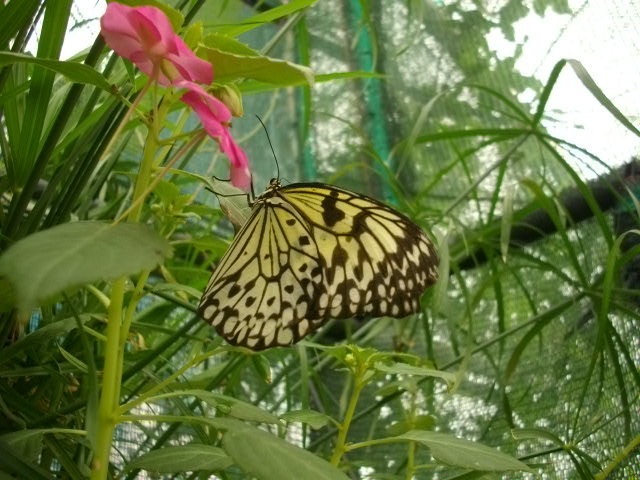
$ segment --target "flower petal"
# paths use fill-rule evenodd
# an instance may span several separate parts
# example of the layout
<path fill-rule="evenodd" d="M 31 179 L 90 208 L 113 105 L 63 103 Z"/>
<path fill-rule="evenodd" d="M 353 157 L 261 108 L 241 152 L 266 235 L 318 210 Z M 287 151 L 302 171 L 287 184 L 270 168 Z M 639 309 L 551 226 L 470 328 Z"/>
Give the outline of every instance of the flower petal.
<path fill-rule="evenodd" d="M 188 47 L 181 38 L 176 35 L 166 15 L 158 8 L 149 6 L 133 7 L 111 2 L 101 20 L 101 32 L 106 42 L 117 54 L 134 62 L 139 69 L 149 76 L 156 75 L 158 83 L 166 86 L 184 80 L 201 82 L 207 84 L 213 81 L 213 70 L 212 65 L 196 56 Z M 175 68 L 162 63 L 164 59 L 169 61 Z"/>
<path fill-rule="evenodd" d="M 231 164 L 230 171 L 230 178 L 233 185 L 246 191 L 249 191 L 251 187 L 251 176 L 248 167 L 236 167 Z"/>
<path fill-rule="evenodd" d="M 189 48 L 180 37 L 176 36 L 174 40 L 177 53 L 170 53 L 167 58 L 173 63 L 180 72 L 184 79 L 208 85 L 212 83 L 213 79 L 213 67 L 210 63 L 196 56 Z"/>
<path fill-rule="evenodd" d="M 188 91 L 180 98 L 183 102 L 191 106 L 200 119 L 207 133 L 219 144 L 221 151 L 227 155 L 231 164 L 231 180 L 233 185 L 246 190 L 250 188 L 250 175 L 248 167 L 248 160 L 245 153 L 235 142 L 228 130 L 227 125 L 231 118 L 231 113 L 223 102 L 211 95 L 198 85 L 192 82 L 182 81 L 176 85 Z"/>
<path fill-rule="evenodd" d="M 218 128 L 212 123 L 228 123 L 231 119 L 231 113 L 224 103 L 204 90 L 201 86 L 189 81 L 181 81 L 176 83 L 176 86 L 188 90 L 181 98 L 182 101 L 192 107 L 201 119 L 204 127 L 208 130 L 210 123 L 212 129 Z"/>

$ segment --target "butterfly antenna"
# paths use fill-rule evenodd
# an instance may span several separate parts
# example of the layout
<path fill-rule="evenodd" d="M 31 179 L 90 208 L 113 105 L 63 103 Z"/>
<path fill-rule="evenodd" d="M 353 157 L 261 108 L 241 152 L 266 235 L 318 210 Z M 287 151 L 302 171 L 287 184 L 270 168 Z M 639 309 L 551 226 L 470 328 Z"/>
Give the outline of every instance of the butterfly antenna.
<path fill-rule="evenodd" d="M 256 116 L 257 118 L 261 124 L 264 130 L 273 155 L 275 160 L 277 171 L 277 178 L 279 181 L 280 177 L 279 166 L 276 155 L 274 150 L 267 130 L 266 127 L 261 119 L 257 114 Z"/>

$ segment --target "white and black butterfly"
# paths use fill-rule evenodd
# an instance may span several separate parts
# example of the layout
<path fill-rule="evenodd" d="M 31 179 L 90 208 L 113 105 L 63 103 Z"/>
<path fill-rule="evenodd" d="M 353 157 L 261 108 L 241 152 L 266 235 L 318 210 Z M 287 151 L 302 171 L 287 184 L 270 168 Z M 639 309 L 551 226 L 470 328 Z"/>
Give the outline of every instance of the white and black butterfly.
<path fill-rule="evenodd" d="M 419 299 L 426 289 L 437 281 L 438 273 L 438 258 L 433 244 L 425 233 L 406 216 L 371 198 L 329 185 L 317 183 L 299 183 L 282 186 L 279 180 L 272 179 L 265 192 L 252 201 L 250 216 L 217 266 L 200 301 L 198 312 L 207 321 L 231 344 L 245 346 L 254 350 L 291 345 L 317 329 L 330 319 L 383 316 L 400 317 L 419 311 Z"/>

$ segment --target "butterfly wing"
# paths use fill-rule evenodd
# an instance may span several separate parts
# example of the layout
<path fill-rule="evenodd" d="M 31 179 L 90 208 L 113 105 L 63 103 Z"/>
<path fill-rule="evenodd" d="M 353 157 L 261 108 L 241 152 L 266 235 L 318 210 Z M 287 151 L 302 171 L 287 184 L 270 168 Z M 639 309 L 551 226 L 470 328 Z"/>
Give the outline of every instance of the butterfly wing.
<path fill-rule="evenodd" d="M 427 287 L 433 285 L 437 279 L 438 258 L 432 243 L 423 231 L 404 215 L 371 198 L 332 186 L 320 184 L 294 184 L 283 188 L 279 194 L 307 219 L 309 230 L 317 245 L 324 281 L 321 295 L 318 300 L 319 315 L 328 318 L 347 318 L 357 316 L 382 316 L 403 317 L 419 310 L 419 299 Z"/>
<path fill-rule="evenodd" d="M 306 222 L 297 211 L 281 199 L 275 197 L 257 203 L 251 216 L 236 237 L 214 272 L 204 293 L 198 309 L 201 316 L 215 327 L 217 331 L 231 344 L 245 346 L 255 350 L 292 344 L 320 326 L 322 320 L 314 313 L 322 284 L 322 274 L 317 247 L 311 237 Z"/>
<path fill-rule="evenodd" d="M 331 186 L 320 184 L 293 184 L 273 191 L 254 206 L 254 211 L 217 267 L 201 300 L 198 312 L 229 342 L 256 350 L 295 343 L 331 318 L 348 318 L 358 316 L 387 316 L 402 317 L 419 310 L 419 296 L 437 280 L 437 257 L 431 242 L 421 229 L 403 215 L 373 199 Z"/>

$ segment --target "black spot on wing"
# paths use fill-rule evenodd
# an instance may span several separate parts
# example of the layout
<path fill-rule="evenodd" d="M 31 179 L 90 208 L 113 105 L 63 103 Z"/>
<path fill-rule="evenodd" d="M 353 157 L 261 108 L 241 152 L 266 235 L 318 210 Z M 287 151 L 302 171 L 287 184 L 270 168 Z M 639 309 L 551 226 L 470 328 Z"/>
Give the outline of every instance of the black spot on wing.
<path fill-rule="evenodd" d="M 332 190 L 329 196 L 325 196 L 322 201 L 321 205 L 323 209 L 322 214 L 323 220 L 327 227 L 331 228 L 340 221 L 345 218 L 345 214 L 342 210 L 337 207 L 337 199 L 338 195 L 339 195 L 337 191 Z"/>

